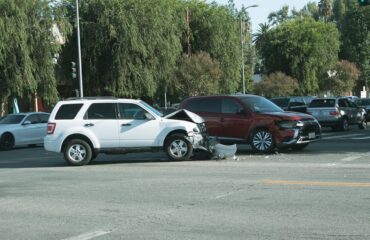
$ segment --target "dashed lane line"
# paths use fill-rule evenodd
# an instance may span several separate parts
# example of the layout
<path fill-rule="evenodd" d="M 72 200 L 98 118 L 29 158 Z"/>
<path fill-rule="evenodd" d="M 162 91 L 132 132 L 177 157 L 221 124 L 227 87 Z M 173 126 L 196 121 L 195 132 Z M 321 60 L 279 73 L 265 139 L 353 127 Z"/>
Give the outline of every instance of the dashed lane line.
<path fill-rule="evenodd" d="M 335 139 L 342 138 L 346 138 L 359 136 L 363 136 L 363 134 L 349 134 L 347 135 L 343 135 L 335 136 L 325 137 L 324 135 L 322 139 L 325 140 Z"/>
<path fill-rule="evenodd" d="M 111 233 L 114 230 L 97 230 L 99 231 L 90 232 L 81 234 L 77 236 L 72 237 L 64 239 L 62 240 L 88 240 L 104 235 Z"/>
<path fill-rule="evenodd" d="M 275 180 L 263 180 L 262 183 L 266 185 L 298 185 L 309 186 L 328 187 L 370 187 L 370 182 L 329 182 L 309 181 L 295 181 Z"/>

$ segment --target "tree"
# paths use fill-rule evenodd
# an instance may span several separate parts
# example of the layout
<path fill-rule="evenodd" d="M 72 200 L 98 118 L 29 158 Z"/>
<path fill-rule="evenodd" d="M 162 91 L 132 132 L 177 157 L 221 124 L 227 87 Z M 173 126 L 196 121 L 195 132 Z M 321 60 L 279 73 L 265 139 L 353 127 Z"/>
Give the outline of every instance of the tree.
<path fill-rule="evenodd" d="M 335 95 L 342 95 L 346 92 L 352 91 L 355 86 L 358 79 L 360 75 L 360 71 L 357 68 L 355 64 L 345 60 L 342 60 L 337 63 L 335 67 L 331 72 L 331 74 L 326 74 L 326 78 L 322 78 L 325 80 L 320 84 L 322 85 L 321 89 L 328 91 Z"/>
<path fill-rule="evenodd" d="M 289 6 L 285 5 L 278 11 L 270 13 L 268 16 L 269 23 L 272 25 L 277 25 L 289 19 Z"/>
<path fill-rule="evenodd" d="M 298 81 L 295 79 L 281 72 L 276 72 L 268 75 L 264 75 L 261 81 L 261 82 L 255 84 L 255 93 L 259 95 L 262 95 L 266 97 L 281 96 L 285 96 L 294 95 L 298 88 Z"/>
<path fill-rule="evenodd" d="M 331 23 L 326 24 L 318 22 L 311 18 L 306 18 L 302 19 L 295 19 L 281 24 L 267 33 L 265 46 L 261 51 L 264 66 L 268 73 L 280 71 L 297 79 L 300 85 L 299 94 L 316 94 L 319 90 L 319 79 L 322 74 L 333 67 L 337 61 L 339 48 L 339 35 L 335 25 Z"/>
<path fill-rule="evenodd" d="M 172 79 L 172 83 L 171 87 L 172 95 L 183 96 L 196 96 L 201 95 L 214 94 L 219 93 L 219 89 L 222 77 L 222 70 L 220 69 L 220 65 L 217 60 L 213 60 L 208 53 L 202 52 L 188 56 L 185 53 L 180 60 L 177 70 L 174 75 Z"/>
<path fill-rule="evenodd" d="M 333 4 L 332 0 L 320 0 L 318 4 L 319 9 L 319 13 L 325 23 L 329 21 L 333 14 Z"/>
<path fill-rule="evenodd" d="M 1 37 L 0 46 L 0 96 L 3 103 L 10 96 L 22 97 L 30 99 L 35 96 L 42 97 L 47 103 L 54 102 L 57 98 L 56 84 L 54 68 L 55 67 L 52 61 L 52 56 L 60 51 L 60 45 L 56 44 L 51 32 L 53 24 L 58 24 L 62 22 L 58 17 L 58 12 L 53 12 L 53 1 L 33 0 L 35 1 L 9 0 L 0 1 L 0 11 L 2 14 L 0 18 L 0 32 Z"/>

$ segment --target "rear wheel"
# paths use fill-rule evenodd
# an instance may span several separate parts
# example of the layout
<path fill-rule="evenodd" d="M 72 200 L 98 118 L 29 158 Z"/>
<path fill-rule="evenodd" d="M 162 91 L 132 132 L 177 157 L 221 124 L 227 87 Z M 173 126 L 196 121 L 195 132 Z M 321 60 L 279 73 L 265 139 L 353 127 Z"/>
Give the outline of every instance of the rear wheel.
<path fill-rule="evenodd" d="M 92 150 L 89 144 L 83 140 L 79 139 L 73 139 L 68 142 L 68 143 L 64 150 L 64 157 L 68 164 L 74 166 L 80 166 L 88 164 L 91 161 L 92 157 Z"/>
<path fill-rule="evenodd" d="M 364 118 L 361 122 L 361 124 L 360 122 L 358 126 L 360 130 L 361 129 L 363 129 L 361 130 L 366 129 L 367 125 L 367 123 L 365 119 Z"/>
<path fill-rule="evenodd" d="M 182 161 L 189 160 L 190 157 L 193 151 L 193 147 L 191 143 L 187 140 L 184 134 L 174 134 L 170 136 L 169 136 L 165 143 L 165 151 L 169 159 L 173 161 Z"/>
<path fill-rule="evenodd" d="M 340 130 L 345 131 L 347 131 L 349 129 L 349 125 L 348 120 L 347 118 L 343 118 L 341 121 L 340 126 L 339 125 Z"/>
<path fill-rule="evenodd" d="M 267 130 L 263 129 L 259 129 L 254 131 L 251 137 L 251 146 L 254 151 L 261 153 L 270 153 L 274 150 L 275 146 L 275 142 L 274 142 L 272 133 Z"/>
<path fill-rule="evenodd" d="M 13 148 L 14 146 L 15 141 L 13 135 L 9 133 L 5 133 L 1 136 L 0 143 L 0 149 L 3 150 L 9 150 Z"/>

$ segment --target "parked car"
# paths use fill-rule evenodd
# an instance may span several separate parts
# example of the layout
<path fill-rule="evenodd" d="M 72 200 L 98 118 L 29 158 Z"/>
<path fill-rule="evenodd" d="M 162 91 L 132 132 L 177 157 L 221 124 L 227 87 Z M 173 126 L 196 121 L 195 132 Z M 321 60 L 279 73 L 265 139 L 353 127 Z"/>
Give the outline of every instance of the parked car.
<path fill-rule="evenodd" d="M 292 112 L 286 112 L 275 104 L 263 97 L 252 95 L 224 95 L 222 96 L 213 96 L 193 97 L 186 99 L 181 103 L 180 107 L 196 113 L 204 118 L 209 135 L 215 137 L 222 142 L 227 143 L 249 143 L 255 152 L 265 153 L 272 152 L 274 149 L 287 146 L 296 149 L 304 149 L 308 144 L 321 138 L 321 128 L 315 118 L 307 114 Z"/>
<path fill-rule="evenodd" d="M 363 98 L 358 100 L 357 99 L 356 104 L 360 107 L 362 107 L 365 111 L 365 118 L 368 123 L 370 120 L 370 98 Z"/>
<path fill-rule="evenodd" d="M 41 112 L 31 112 L 27 113 L 10 114 L 5 116 L 0 120 L 0 150 L 9 150 L 16 146 L 29 145 L 42 144 L 47 131 L 47 125 L 48 119 L 50 114 Z"/>
<path fill-rule="evenodd" d="M 174 160 L 186 160 L 190 158 L 194 149 L 198 149 L 207 150 L 206 131 L 204 120 L 199 116 L 191 112 L 182 110 L 177 111 L 163 118 L 161 113 L 143 101 L 130 99 L 102 98 L 86 98 L 82 99 L 73 99 L 58 102 L 52 111 L 48 125 L 47 135 L 44 139 L 44 148 L 49 151 L 64 153 L 64 157 L 68 164 L 78 166 L 87 164 L 100 153 L 124 153 L 142 151 L 165 151 L 169 159 Z"/>
<path fill-rule="evenodd" d="M 334 129 L 344 130 L 348 130 L 350 125 L 357 125 L 361 129 L 366 129 L 366 123 L 364 110 L 346 97 L 339 97 L 335 98 L 317 98 L 312 101 L 306 111 L 316 118 L 322 126 L 327 127 L 331 127 Z"/>
<path fill-rule="evenodd" d="M 306 109 L 308 105 L 312 100 L 315 97 L 307 96 L 295 96 L 291 97 L 274 97 L 269 100 L 271 101 L 286 111 L 290 111 L 301 112 L 306 113 Z"/>

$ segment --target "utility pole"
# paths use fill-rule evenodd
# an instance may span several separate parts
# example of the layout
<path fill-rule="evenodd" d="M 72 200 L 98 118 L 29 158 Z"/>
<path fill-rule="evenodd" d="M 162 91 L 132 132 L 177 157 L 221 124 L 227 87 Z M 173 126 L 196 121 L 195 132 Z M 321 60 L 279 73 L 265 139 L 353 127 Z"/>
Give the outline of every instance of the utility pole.
<path fill-rule="evenodd" d="M 189 57 L 191 53 L 190 36 L 190 22 L 189 7 L 186 7 L 186 38 L 187 50 L 187 54 Z"/>
<path fill-rule="evenodd" d="M 76 15 L 77 31 L 77 35 L 78 53 L 78 57 L 79 65 L 78 63 L 79 73 L 79 81 L 80 93 L 80 97 L 82 98 L 84 97 L 83 92 L 83 84 L 82 69 L 81 52 L 80 35 L 79 17 L 79 7 L 78 0 L 76 0 Z"/>

